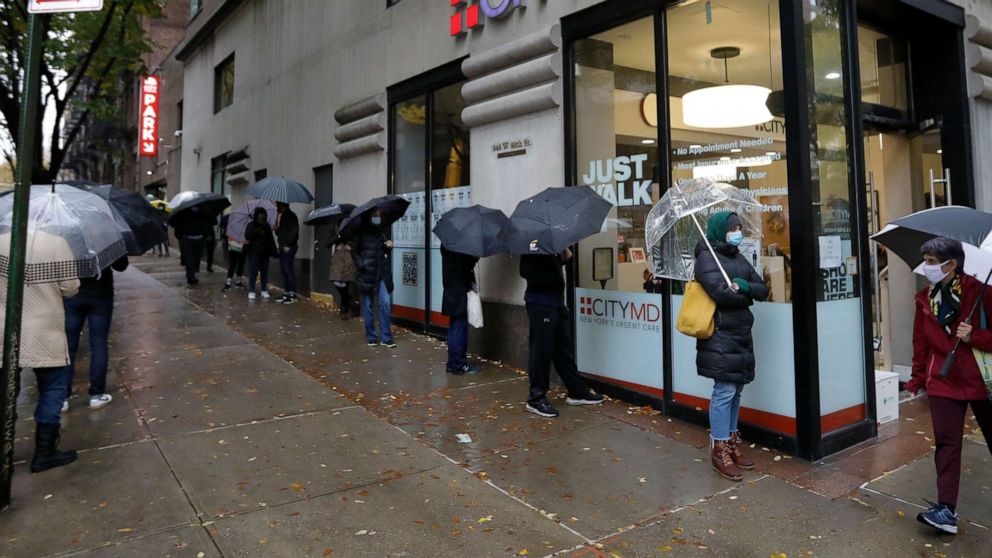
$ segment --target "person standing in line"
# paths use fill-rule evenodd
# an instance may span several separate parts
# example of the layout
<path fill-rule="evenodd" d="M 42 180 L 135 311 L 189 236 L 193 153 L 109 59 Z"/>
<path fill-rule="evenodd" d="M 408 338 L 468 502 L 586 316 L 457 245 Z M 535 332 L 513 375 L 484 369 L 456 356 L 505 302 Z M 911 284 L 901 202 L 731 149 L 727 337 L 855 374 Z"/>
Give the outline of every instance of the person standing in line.
<path fill-rule="evenodd" d="M 256 278 L 260 276 L 260 292 L 263 300 L 269 300 L 268 283 L 269 259 L 276 256 L 276 247 L 271 227 L 268 221 L 268 212 L 262 207 L 255 207 L 252 220 L 247 226 L 245 236 L 247 241 L 248 273 L 248 297 L 249 301 L 257 299 L 255 288 Z"/>
<path fill-rule="evenodd" d="M 222 245 L 222 252 L 227 255 L 228 262 L 228 268 L 226 281 L 222 291 L 229 291 L 232 287 L 243 288 L 246 287 L 242 281 L 244 273 L 244 266 L 246 258 L 243 245 L 237 241 L 231 240 L 227 234 L 227 227 L 229 223 L 230 213 L 228 212 L 223 215 L 220 220 L 220 234 Z"/>
<path fill-rule="evenodd" d="M 352 247 L 339 236 L 334 241 L 329 280 L 334 284 L 340 295 L 340 302 L 339 315 L 345 321 L 351 317 L 358 317 L 358 310 L 352 294 L 357 273 L 357 269 L 352 254 Z"/>
<path fill-rule="evenodd" d="M 65 320 L 65 329 L 70 359 L 66 376 L 66 389 L 70 396 L 75 370 L 76 357 L 84 322 L 89 324 L 90 367 L 89 408 L 96 410 L 109 404 L 114 398 L 106 392 L 106 381 L 109 358 L 108 340 L 113 313 L 114 299 L 114 272 L 124 272 L 130 264 L 126 255 L 113 263 L 96 278 L 85 278 L 81 280 L 78 292 L 75 296 L 64 300 Z M 63 411 L 68 410 L 69 403 L 68 396 L 62 406 Z"/>
<path fill-rule="evenodd" d="M 914 350 L 912 376 L 904 388 L 913 395 L 923 388 L 927 391 L 936 445 L 934 457 L 937 477 L 937 502 L 928 502 L 931 508 L 917 515 L 918 521 L 943 533 L 957 534 L 957 510 L 965 421 L 969 405 L 981 430 L 987 446 L 992 449 L 992 404 L 973 350 L 992 353 L 992 331 L 986 328 L 992 314 L 992 289 L 985 289 L 980 308 L 970 323 L 966 317 L 981 295 L 983 286 L 980 281 L 964 273 L 965 253 L 961 242 L 939 237 L 925 242 L 920 249 L 925 261 L 922 270 L 930 284 L 915 296 L 916 308 L 913 339 Z M 948 375 L 941 375 L 941 370 L 957 339 L 961 345 Z M 986 327 L 980 327 L 983 315 L 986 322 Z"/>
<path fill-rule="evenodd" d="M 366 337 L 370 347 L 380 344 L 388 348 L 396 347 L 391 329 L 391 294 L 394 290 L 391 262 L 392 241 L 388 239 L 382 225 L 382 218 L 378 209 L 374 209 L 371 213 L 361 216 L 362 222 L 356 241 L 352 248 L 352 255 L 357 269 L 356 282 L 361 293 Z M 379 306 L 379 327 L 382 335 L 377 335 L 372 306 L 377 298 Z"/>
<path fill-rule="evenodd" d="M 571 405 L 597 405 L 603 402 L 603 397 L 590 389 L 578 373 L 571 330 L 572 316 L 565 303 L 565 278 L 562 266 L 572 259 L 572 251 L 567 249 L 556 255 L 522 255 L 520 261 L 519 275 L 526 280 L 525 303 L 529 321 L 529 350 L 528 371 L 530 387 L 526 410 L 543 417 L 552 418 L 557 417 L 559 413 L 548 401 L 547 394 L 550 388 L 550 371 L 552 362 L 567 391 L 566 404 Z"/>
<path fill-rule="evenodd" d="M 285 304 L 291 304 L 297 301 L 296 291 L 297 287 L 297 278 L 295 268 L 295 260 L 298 249 L 299 231 L 299 221 L 297 216 L 286 203 L 276 202 L 277 212 L 276 231 L 278 242 L 280 268 L 284 283 L 284 295 L 279 302 Z"/>
<path fill-rule="evenodd" d="M 467 362 L 468 335 L 469 331 L 467 297 L 468 293 L 476 283 L 474 269 L 480 258 L 451 251 L 442 246 L 440 250 L 441 255 L 443 292 L 442 305 L 442 313 L 450 318 L 447 343 L 448 351 L 447 372 L 454 375 L 466 375 L 478 373 L 481 369 L 477 364 Z"/>
<path fill-rule="evenodd" d="M 63 451 L 59 449 L 61 409 L 68 395 L 68 365 L 70 360 L 66 336 L 63 300 L 75 296 L 81 282 L 77 279 L 50 282 L 25 284 L 23 288 L 23 310 L 18 367 L 33 369 L 37 379 L 38 399 L 34 414 L 36 430 L 34 455 L 30 465 L 31 472 L 36 473 L 71 463 L 77 459 L 76 451 Z M 36 261 L 71 261 L 71 250 L 64 239 L 46 233 L 28 231 L 29 257 Z M 0 274 L 0 312 L 6 313 L 7 277 Z M 5 253 L 10 244 L 9 234 L 0 236 L 0 246 Z M 2 345 L 4 325 L 0 320 L 0 345 Z"/>
<path fill-rule="evenodd" d="M 216 218 L 209 218 L 207 222 L 208 226 L 204 230 L 204 248 L 206 264 L 206 271 L 209 273 L 213 273 L 213 262 L 217 243 L 216 234 L 217 223 Z"/>
<path fill-rule="evenodd" d="M 709 410 L 711 434 L 711 464 L 720 475 L 730 480 L 739 481 L 743 479 L 743 470 L 754 469 L 754 463 L 744 455 L 738 428 L 741 396 L 744 386 L 754 380 L 756 366 L 752 333 L 754 318 L 750 310 L 754 302 L 767 299 L 769 290 L 762 278 L 740 252 L 739 247 L 744 240 L 742 223 L 738 215 L 730 212 L 720 212 L 711 216 L 707 224 L 707 237 L 712 251 L 702 239 L 695 248 L 695 278 L 716 304 L 714 333 L 709 339 L 697 339 L 697 373 L 714 381 Z M 720 268 L 731 278 L 732 284 L 728 285 Z"/>
<path fill-rule="evenodd" d="M 162 243 L 157 246 L 158 254 L 159 257 L 170 257 L 170 247 L 168 237 L 168 225 L 166 221 L 167 214 L 164 208 L 160 208 L 159 210 L 162 214 L 162 225 L 166 234 L 165 235 L 165 239 Z"/>
<path fill-rule="evenodd" d="M 211 219 L 200 212 L 198 207 L 193 207 L 187 210 L 190 213 L 183 218 L 175 229 L 175 234 L 180 243 L 181 251 L 181 260 L 185 268 L 187 284 L 192 286 L 200 283 L 197 277 L 204 248 L 204 242 L 208 233 L 207 229 L 211 227 Z"/>

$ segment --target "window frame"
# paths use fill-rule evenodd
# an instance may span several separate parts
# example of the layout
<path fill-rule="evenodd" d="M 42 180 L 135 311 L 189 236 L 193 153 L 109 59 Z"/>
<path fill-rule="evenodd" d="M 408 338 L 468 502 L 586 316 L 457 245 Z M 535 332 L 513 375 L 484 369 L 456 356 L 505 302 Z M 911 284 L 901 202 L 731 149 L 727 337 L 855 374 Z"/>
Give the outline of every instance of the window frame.
<path fill-rule="evenodd" d="M 214 114 L 218 114 L 228 107 L 234 104 L 234 95 L 236 74 L 235 57 L 235 53 L 232 53 L 214 67 L 213 99 L 214 103 Z M 223 78 L 229 67 L 231 74 L 230 95 L 227 103 L 225 104 L 223 85 Z"/>

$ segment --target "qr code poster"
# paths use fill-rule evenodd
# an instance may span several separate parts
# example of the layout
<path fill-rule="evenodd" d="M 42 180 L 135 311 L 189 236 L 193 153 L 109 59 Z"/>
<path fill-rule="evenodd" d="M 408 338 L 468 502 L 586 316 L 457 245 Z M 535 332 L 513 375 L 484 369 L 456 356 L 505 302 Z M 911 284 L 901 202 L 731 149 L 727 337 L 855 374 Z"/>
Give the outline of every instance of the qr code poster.
<path fill-rule="evenodd" d="M 418 287 L 418 253 L 404 252 L 402 255 L 402 285 L 413 287 Z"/>

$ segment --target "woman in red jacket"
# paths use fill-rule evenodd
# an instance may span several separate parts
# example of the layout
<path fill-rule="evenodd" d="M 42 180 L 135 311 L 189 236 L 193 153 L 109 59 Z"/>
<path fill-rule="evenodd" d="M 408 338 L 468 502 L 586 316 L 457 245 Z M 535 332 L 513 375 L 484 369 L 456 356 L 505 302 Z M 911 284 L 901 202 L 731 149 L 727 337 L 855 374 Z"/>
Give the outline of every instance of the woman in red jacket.
<path fill-rule="evenodd" d="M 971 324 L 966 318 L 982 291 L 982 282 L 963 273 L 965 254 L 961 243 L 944 238 L 934 238 L 920 247 L 924 260 L 923 272 L 932 285 L 917 294 L 913 344 L 914 350 L 912 379 L 904 386 L 911 394 L 926 388 L 929 401 L 936 443 L 935 459 L 937 476 L 938 502 L 916 517 L 920 522 L 946 533 L 957 534 L 957 514 L 955 508 L 958 496 L 965 417 L 969 404 L 988 444 L 992 448 L 992 404 L 972 349 L 992 352 L 992 331 L 974 326 L 980 320 L 980 312 L 976 312 Z M 944 361 L 958 339 L 962 342 L 948 376 L 940 375 Z M 992 289 L 987 289 L 983 298 L 984 312 L 988 319 L 992 318 Z"/>

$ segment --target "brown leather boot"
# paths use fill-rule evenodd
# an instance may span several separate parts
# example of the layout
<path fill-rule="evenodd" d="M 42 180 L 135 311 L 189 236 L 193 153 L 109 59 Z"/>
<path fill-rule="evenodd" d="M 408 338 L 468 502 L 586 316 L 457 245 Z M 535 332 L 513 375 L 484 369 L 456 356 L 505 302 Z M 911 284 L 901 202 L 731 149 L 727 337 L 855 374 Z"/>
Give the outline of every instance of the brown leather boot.
<path fill-rule="evenodd" d="M 711 463 L 714 469 L 723 477 L 736 482 L 743 480 L 743 473 L 734 462 L 729 441 L 718 441 L 714 440 L 711 452 Z"/>
<path fill-rule="evenodd" d="M 733 432 L 729 441 L 733 462 L 741 469 L 746 470 L 750 470 L 754 469 L 755 465 L 753 461 L 744 455 L 743 446 L 743 442 L 738 432 Z"/>

